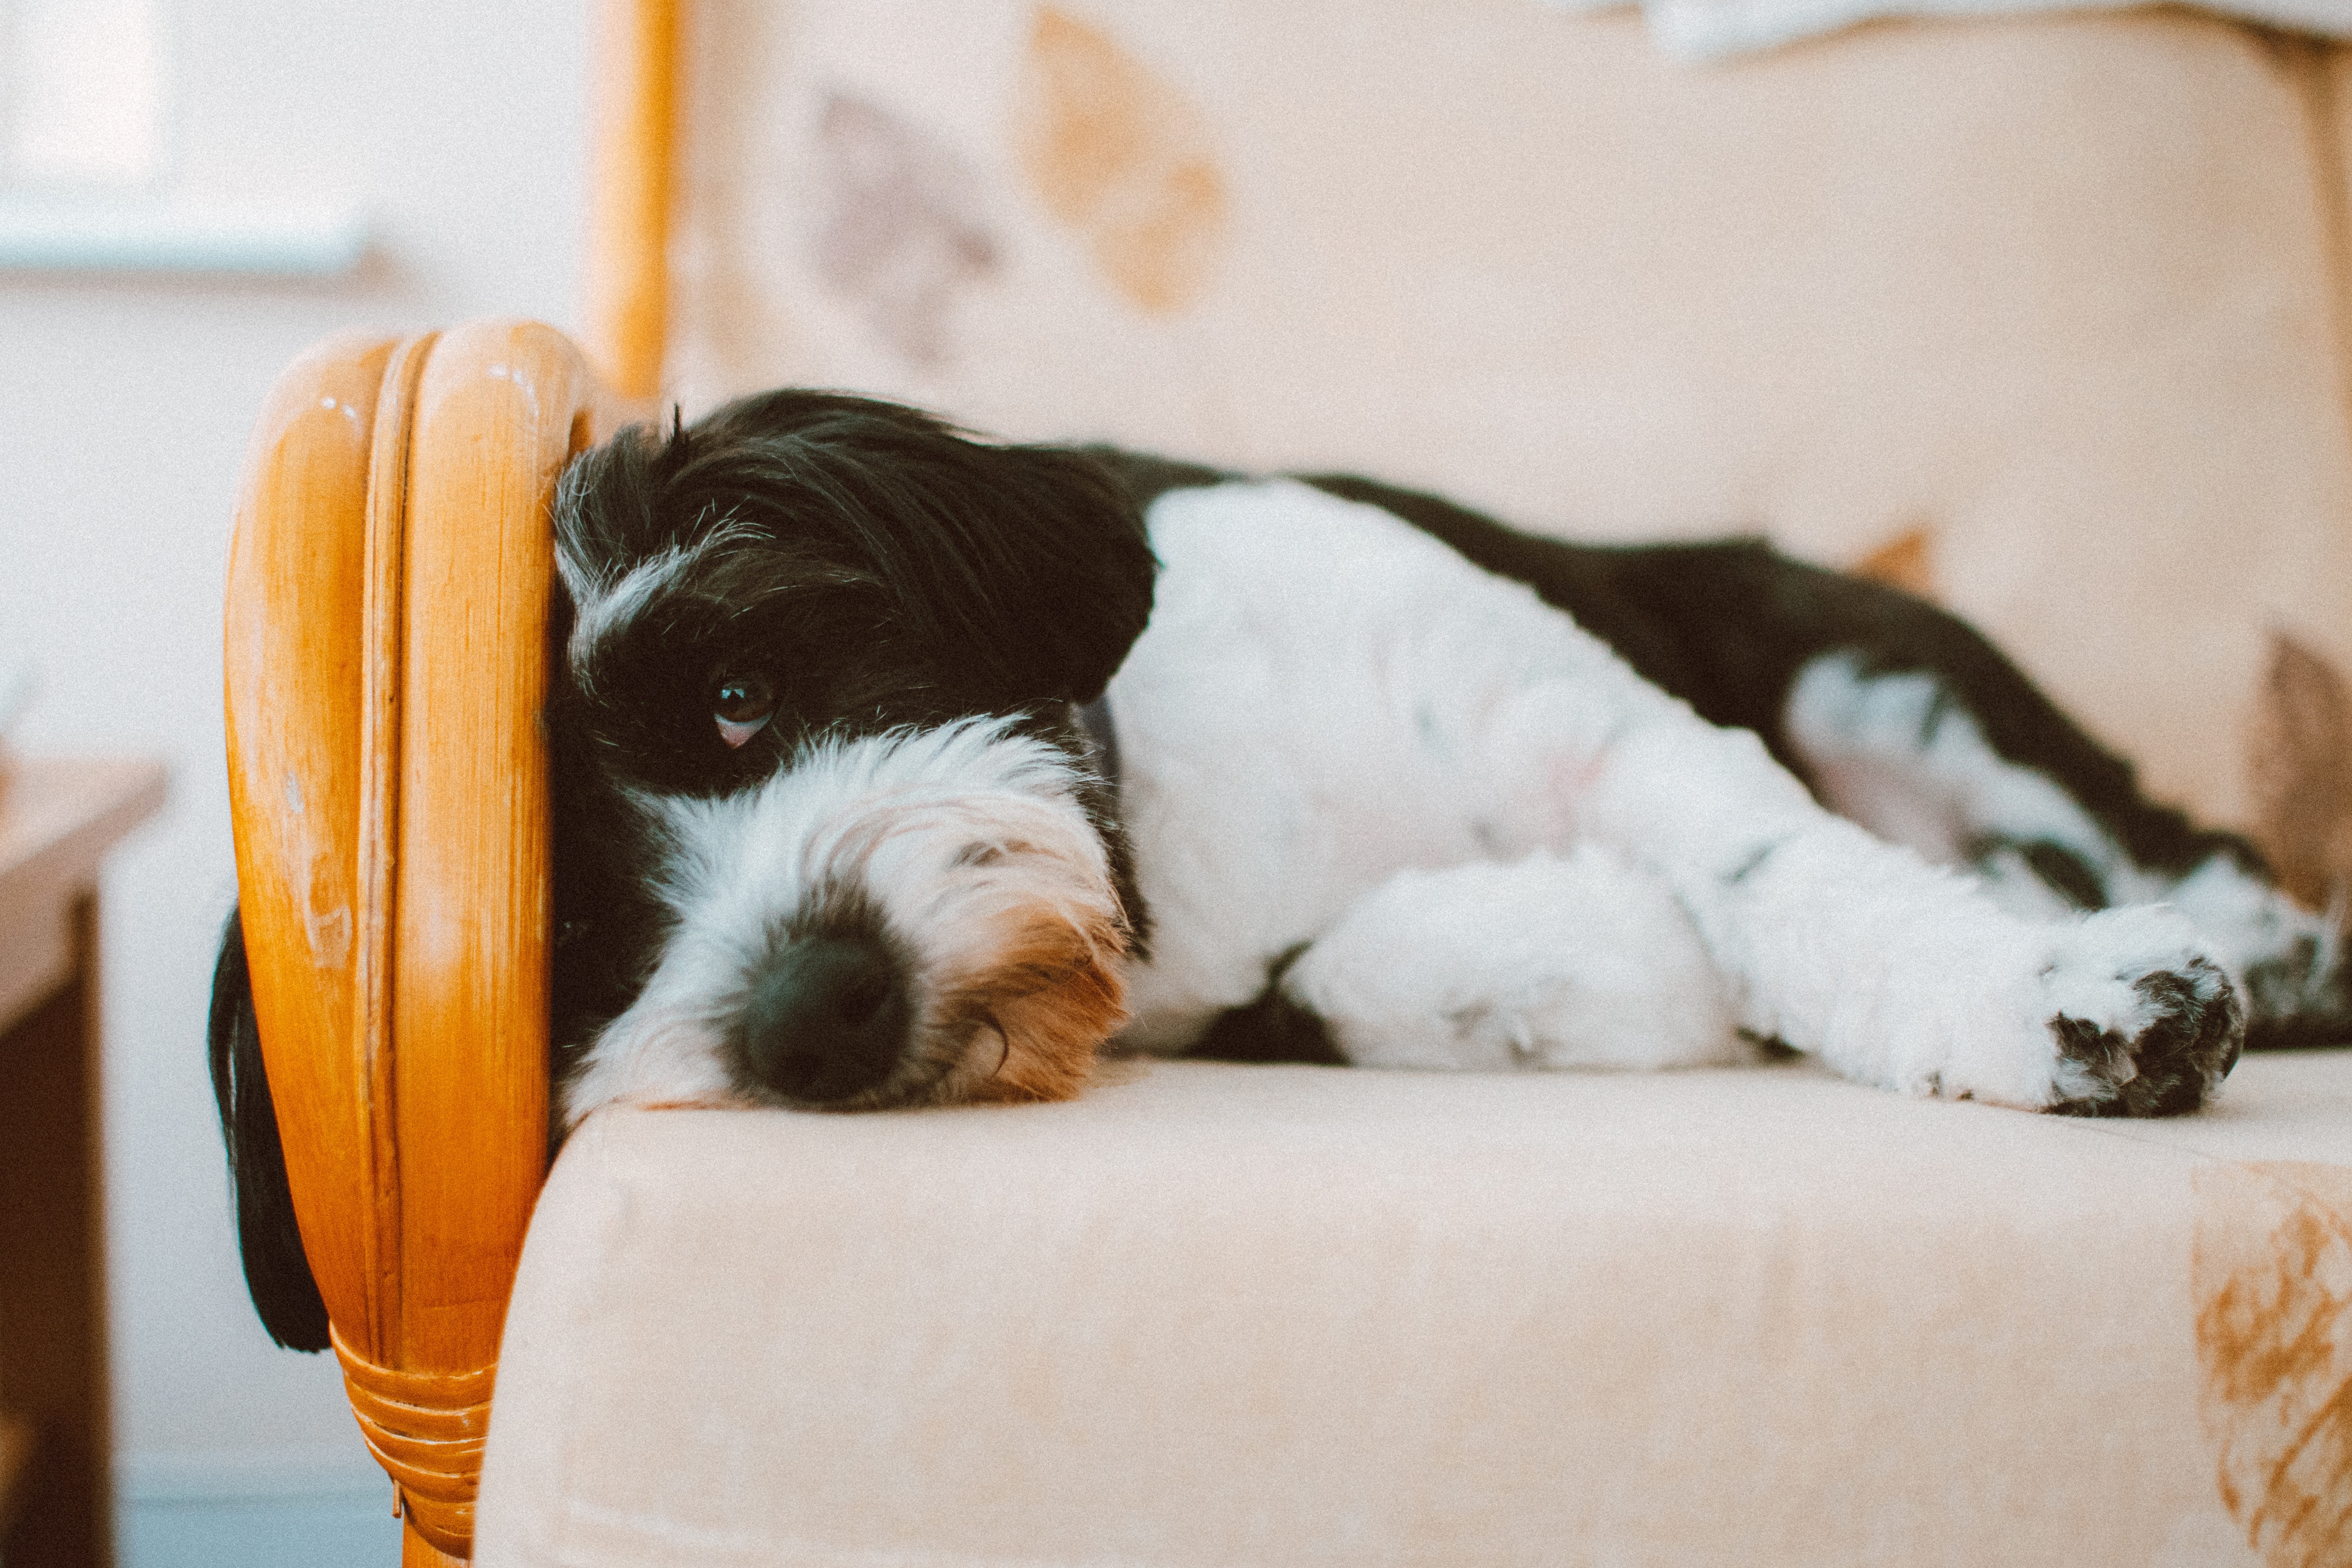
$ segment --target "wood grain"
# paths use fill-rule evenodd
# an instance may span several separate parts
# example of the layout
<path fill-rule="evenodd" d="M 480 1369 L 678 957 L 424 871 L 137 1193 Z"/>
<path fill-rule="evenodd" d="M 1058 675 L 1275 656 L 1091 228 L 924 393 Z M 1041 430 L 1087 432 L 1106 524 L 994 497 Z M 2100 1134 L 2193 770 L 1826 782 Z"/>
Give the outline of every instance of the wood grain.
<path fill-rule="evenodd" d="M 31 1423 L 18 1417 L 0 1415 L 0 1537 L 5 1537 L 14 1520 L 21 1482 L 32 1454 L 35 1438 Z"/>
<path fill-rule="evenodd" d="M 371 1321 L 368 1132 L 363 1074 L 352 1036 L 357 972 L 359 803 L 366 508 L 378 398 L 396 340 L 365 333 L 327 340 L 284 371 L 264 407 L 247 451 L 230 556 L 225 608 L 225 685 L 228 771 L 239 889 L 256 1013 L 303 1244 L 331 1321 L 366 1331 Z"/>
<path fill-rule="evenodd" d="M 344 338 L 322 345 L 285 373 L 256 435 L 231 557 L 227 671 L 232 797 L 255 1003 L 305 1247 L 325 1298 L 361 1431 L 402 1490 L 406 1562 L 458 1561 L 469 1551 L 473 1500 L 506 1300 L 546 1159 L 550 875 L 547 769 L 540 715 L 546 695 L 553 486 L 566 460 L 636 410 L 603 391 L 568 340 L 536 322 L 487 321 L 403 340 Z"/>
<path fill-rule="evenodd" d="M 649 400 L 660 392 L 668 310 L 668 246 L 676 152 L 679 11 L 678 0 L 602 0 L 583 302 L 589 349 L 605 383 L 627 398 Z"/>
<path fill-rule="evenodd" d="M 460 1373 L 493 1359 L 518 1243 L 542 1175 L 546 1148 L 550 876 L 546 757 L 539 721 L 547 685 L 545 624 L 553 575 L 550 510 L 557 474 L 588 429 L 574 419 L 595 397 L 585 364 L 562 336 L 536 324 L 482 323 L 445 333 L 420 383 L 410 451 L 397 882 L 393 918 L 398 960 L 392 1006 L 396 1049 L 390 1099 L 399 1147 L 404 1301 L 389 1363 L 413 1371 Z"/>
<path fill-rule="evenodd" d="M 69 890 L 67 915 L 72 952 L 68 983 L 0 1029 L 0 1384 L 12 1412 L 29 1421 L 39 1436 L 18 1489 L 15 1520 L 1 1549 L 10 1568 L 94 1568 L 111 1561 L 110 1413 L 100 1089 L 96 900 L 86 881 Z"/>

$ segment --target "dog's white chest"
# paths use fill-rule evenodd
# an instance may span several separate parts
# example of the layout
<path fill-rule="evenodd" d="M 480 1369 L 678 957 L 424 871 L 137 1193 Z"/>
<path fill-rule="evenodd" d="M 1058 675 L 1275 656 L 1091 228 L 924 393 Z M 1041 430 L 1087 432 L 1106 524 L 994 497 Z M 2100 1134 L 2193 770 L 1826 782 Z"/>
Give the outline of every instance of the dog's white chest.
<path fill-rule="evenodd" d="M 1390 514 L 1287 481 L 1252 481 L 1165 495 L 1148 520 L 1162 566 L 1152 620 L 1109 688 L 1122 758 L 1122 805 L 1153 927 L 1151 961 L 1131 973 L 1132 1043 L 1163 1050 L 1185 1044 L 1219 1010 L 1248 1001 L 1265 986 L 1268 962 L 1321 931 L 1350 902 L 1400 869 L 1520 856 L 1574 839 L 1579 785 L 1624 716 L 1622 690 L 1633 679 L 1610 650 L 1521 585 L 1491 576 Z"/>

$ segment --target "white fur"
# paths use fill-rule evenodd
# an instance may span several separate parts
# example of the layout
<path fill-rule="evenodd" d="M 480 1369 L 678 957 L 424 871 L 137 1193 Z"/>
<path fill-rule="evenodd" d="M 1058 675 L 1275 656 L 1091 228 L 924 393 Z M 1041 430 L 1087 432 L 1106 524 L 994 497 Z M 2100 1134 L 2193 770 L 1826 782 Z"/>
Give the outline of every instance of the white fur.
<path fill-rule="evenodd" d="M 1978 886 L 1822 809 L 1750 733 L 1710 727 L 1523 585 L 1487 574 L 1395 517 L 1286 480 L 1173 491 L 1154 503 L 1148 521 L 1162 568 L 1154 616 L 1109 691 L 1125 766 L 1121 796 L 1155 932 L 1153 959 L 1130 973 L 1131 1044 L 1180 1049 L 1221 1012 L 1259 994 L 1276 958 L 1302 942 L 1335 942 L 1333 955 L 1307 952 L 1289 983 L 1374 1058 L 1433 1065 L 1548 1065 L 1577 1058 L 1663 1062 L 1708 1055 L 1690 1020 L 1687 964 L 1672 958 L 1623 985 L 1596 981 L 1623 951 L 1570 913 L 1531 930 L 1519 882 L 1502 877 L 1480 900 L 1483 872 L 1412 881 L 1409 874 L 1502 861 L 1528 884 L 1610 865 L 1639 878 L 1651 922 L 1663 898 L 1698 936 L 1738 1025 L 1821 1056 L 1846 1076 L 1902 1089 L 2041 1107 L 2085 1091 L 2050 1028 L 2054 1016 L 2081 1006 L 2100 1028 L 2134 1024 L 2133 967 L 2192 939 L 2170 916 L 2033 925 L 2001 911 Z M 1563 999 L 1603 993 L 1630 1034 L 1603 1047 Z M 1416 918 L 1423 950 L 1472 966 L 1468 975 L 1400 976 Z M 1586 845 L 1605 846 L 1614 861 L 1580 860 Z M 1417 1013 L 1424 1046 L 1406 1046 Z"/>
<path fill-rule="evenodd" d="M 1955 705 L 1939 706 L 1937 678 L 1918 671 L 1867 677 L 1852 653 L 1837 653 L 1814 659 L 1801 672 L 1786 703 L 1787 731 L 1833 808 L 1885 838 L 1908 846 L 1937 865 L 1966 865 L 1970 840 L 1985 837 L 2048 841 L 2070 850 L 2095 873 L 2112 906 L 2170 903 L 2206 938 L 2201 950 L 2237 979 L 2252 964 L 2289 961 L 2302 943 L 2317 958 L 2307 969 L 2310 984 L 2321 985 L 2335 969 L 2339 930 L 2334 918 L 2309 911 L 2225 856 L 2215 855 L 2181 879 L 2145 871 L 2081 805 L 2045 774 L 1999 757 L 1969 714 Z M 1978 868 L 1994 901 L 2023 918 L 2069 920 L 2073 910 L 2012 851 Z"/>
<path fill-rule="evenodd" d="M 933 730 L 820 743 L 761 787 L 713 800 L 648 796 L 640 801 L 666 850 L 663 894 L 677 922 L 655 973 L 635 1003 L 597 1037 L 565 1092 L 566 1117 L 573 1121 L 604 1102 L 719 1103 L 733 1097 L 725 1029 L 770 945 L 820 918 L 830 901 L 849 897 L 865 901 L 915 966 L 917 1045 L 892 1086 L 913 1074 L 984 1079 L 997 1058 L 1001 1040 L 948 1037 L 926 1016 L 925 1002 L 981 973 L 1042 910 L 1085 931 L 1115 917 L 1102 843 L 1074 794 L 1078 776 L 1068 759 L 1045 742 L 1007 732 L 1006 721 L 971 720 Z"/>
<path fill-rule="evenodd" d="M 1687 915 L 1660 882 L 1600 844 L 1585 844 L 1565 858 L 1541 852 L 1512 863 L 1474 861 L 1438 871 L 1402 870 L 1355 903 L 1304 954 L 1285 979 L 1285 991 L 1326 1021 L 1349 1061 L 1365 1066 L 1412 1067 L 1650 1068 L 1748 1060 L 1754 1053 L 1738 1039 L 1728 995 Z"/>
<path fill-rule="evenodd" d="M 575 607 L 575 616 L 565 654 L 574 676 L 587 689 L 593 681 L 597 645 L 640 613 L 671 581 L 711 554 L 719 553 L 753 535 L 753 531 L 731 516 L 720 520 L 688 545 L 670 544 L 620 574 L 600 574 L 583 564 L 582 552 L 565 544 L 556 552 L 558 572 Z"/>

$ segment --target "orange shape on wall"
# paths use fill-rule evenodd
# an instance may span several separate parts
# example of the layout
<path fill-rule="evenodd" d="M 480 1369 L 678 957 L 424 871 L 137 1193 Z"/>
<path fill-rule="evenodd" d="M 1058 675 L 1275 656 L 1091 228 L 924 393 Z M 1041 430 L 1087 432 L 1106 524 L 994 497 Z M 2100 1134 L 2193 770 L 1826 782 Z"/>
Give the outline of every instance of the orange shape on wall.
<path fill-rule="evenodd" d="M 1100 31 L 1045 5 L 1037 12 L 1016 109 L 1015 137 L 1021 164 L 1034 190 L 1052 215 L 1081 235 L 1097 264 L 1123 297 L 1149 314 L 1170 315 L 1195 300 L 1207 283 L 1226 224 L 1226 183 L 1213 153 L 1206 121 L 1186 98 Z"/>

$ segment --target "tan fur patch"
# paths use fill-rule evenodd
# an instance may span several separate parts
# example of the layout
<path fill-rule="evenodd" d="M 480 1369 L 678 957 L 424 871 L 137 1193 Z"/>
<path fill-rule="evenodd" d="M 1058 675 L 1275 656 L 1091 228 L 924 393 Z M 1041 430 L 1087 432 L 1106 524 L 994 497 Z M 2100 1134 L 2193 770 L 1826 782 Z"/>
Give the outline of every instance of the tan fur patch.
<path fill-rule="evenodd" d="M 1003 1058 L 992 1075 L 973 1088 L 969 1098 L 984 1102 L 1060 1100 L 1074 1098 L 1086 1086 L 1100 1045 L 1126 1021 L 1123 982 L 1116 963 L 1125 946 L 1123 934 L 1110 922 L 1083 931 L 1050 916 L 1032 922 L 985 973 L 955 990 L 946 1004 L 948 1011 L 992 1026 L 1003 1038 Z"/>
<path fill-rule="evenodd" d="M 1937 597 L 1932 531 L 1925 527 L 1913 527 L 1879 547 L 1851 567 L 1852 574 L 1889 585 L 1931 601 Z"/>
<path fill-rule="evenodd" d="M 1016 113 L 1015 136 L 1020 161 L 1033 188 L 1051 214 L 1083 236 L 1097 264 L 1121 294 L 1148 314 L 1171 315 L 1193 300 L 1206 286 L 1226 227 L 1226 182 L 1212 151 L 1206 121 L 1184 97 L 1103 33 L 1045 5 L 1037 11 Z"/>

